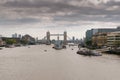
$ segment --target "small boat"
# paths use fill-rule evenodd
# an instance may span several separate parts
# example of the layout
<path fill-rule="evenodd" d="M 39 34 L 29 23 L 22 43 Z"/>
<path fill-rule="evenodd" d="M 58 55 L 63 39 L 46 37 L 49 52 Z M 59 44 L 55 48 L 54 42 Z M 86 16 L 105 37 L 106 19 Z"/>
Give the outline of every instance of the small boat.
<path fill-rule="evenodd" d="M 77 54 L 88 56 L 102 56 L 102 53 L 100 53 L 95 50 L 91 50 L 84 48 L 85 49 L 81 49 L 77 51 Z"/>
<path fill-rule="evenodd" d="M 14 48 L 16 46 L 12 45 L 5 45 L 5 48 Z"/>
<path fill-rule="evenodd" d="M 66 49 L 66 46 L 65 45 L 61 46 L 64 48 L 62 49 Z"/>
<path fill-rule="evenodd" d="M 102 56 L 102 53 L 99 52 L 95 50 L 90 50 L 90 54 L 93 56 Z"/>
<path fill-rule="evenodd" d="M 47 52 L 47 50 L 44 50 L 44 52 Z"/>
<path fill-rule="evenodd" d="M 3 48 L 0 48 L 1 51 Z"/>
<path fill-rule="evenodd" d="M 68 43 L 69 47 L 72 46 L 78 46 L 78 44 L 72 43 Z"/>
<path fill-rule="evenodd" d="M 78 50 L 77 53 L 78 54 L 83 55 L 87 55 L 85 56 L 89 55 L 88 51 L 89 53 L 88 49 L 84 48 L 82 48 Z"/>

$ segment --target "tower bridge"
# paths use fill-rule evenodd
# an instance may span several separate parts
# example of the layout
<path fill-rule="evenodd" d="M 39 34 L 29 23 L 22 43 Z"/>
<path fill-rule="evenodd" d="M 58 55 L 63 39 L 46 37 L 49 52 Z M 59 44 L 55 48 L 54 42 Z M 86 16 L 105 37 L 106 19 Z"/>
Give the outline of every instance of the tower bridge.
<path fill-rule="evenodd" d="M 51 42 L 51 36 L 57 36 L 55 37 L 63 36 L 63 44 L 66 45 L 67 43 L 67 32 L 66 31 L 62 34 L 52 34 L 48 31 L 47 33 L 46 31 L 46 36 L 42 39 L 42 43 L 43 42 L 47 44 L 50 44 Z"/>
<path fill-rule="evenodd" d="M 67 32 L 66 31 L 62 34 L 50 34 L 49 30 L 47 33 L 46 31 L 46 41 L 47 39 L 46 43 L 49 44 L 51 40 L 50 39 L 51 36 L 58 36 L 56 37 L 63 36 L 64 37 L 63 42 L 65 46 L 67 43 Z"/>
<path fill-rule="evenodd" d="M 45 35 L 43 39 L 42 37 L 42 41 L 41 39 L 40 43 L 49 44 L 47 45 L 51 44 L 51 37 L 53 36 L 59 38 L 61 36 L 63 36 L 63 44 L 66 45 L 69 43 L 78 43 L 78 41 L 75 42 L 75 40 L 73 40 L 68 36 L 66 31 L 63 32 L 63 34 L 56 34 L 52 33 L 52 35 L 49 31 L 47 32 L 46 33 L 46 37 Z"/>

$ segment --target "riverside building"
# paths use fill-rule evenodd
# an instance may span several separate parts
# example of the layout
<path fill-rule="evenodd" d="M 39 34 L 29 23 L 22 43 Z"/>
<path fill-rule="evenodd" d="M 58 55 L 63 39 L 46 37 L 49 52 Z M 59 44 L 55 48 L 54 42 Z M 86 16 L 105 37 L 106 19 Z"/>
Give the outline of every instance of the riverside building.
<path fill-rule="evenodd" d="M 107 44 L 106 45 L 107 41 L 107 33 L 96 33 L 96 34 L 92 36 L 92 46 L 99 47 L 106 46 Z"/>
<path fill-rule="evenodd" d="M 87 30 L 86 33 L 86 41 L 88 41 L 92 40 L 92 36 L 96 34 L 97 33 L 102 33 L 113 32 L 120 31 L 120 27 L 116 27 L 118 28 L 103 28 L 95 29 Z"/>
<path fill-rule="evenodd" d="M 108 34 L 107 35 L 107 45 L 113 47 L 111 46 L 116 46 L 120 47 L 120 31 L 116 31 L 118 32 L 112 32 Z"/>

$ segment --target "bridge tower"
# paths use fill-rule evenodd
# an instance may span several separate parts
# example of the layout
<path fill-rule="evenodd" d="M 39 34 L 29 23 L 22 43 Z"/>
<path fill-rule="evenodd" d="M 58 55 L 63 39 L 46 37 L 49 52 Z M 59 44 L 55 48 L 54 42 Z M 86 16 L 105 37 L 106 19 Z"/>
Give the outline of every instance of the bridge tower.
<path fill-rule="evenodd" d="M 50 44 L 50 34 L 49 30 L 46 34 L 47 40 L 47 44 Z"/>
<path fill-rule="evenodd" d="M 65 31 L 63 35 L 64 35 L 64 45 L 67 45 L 67 32 Z"/>

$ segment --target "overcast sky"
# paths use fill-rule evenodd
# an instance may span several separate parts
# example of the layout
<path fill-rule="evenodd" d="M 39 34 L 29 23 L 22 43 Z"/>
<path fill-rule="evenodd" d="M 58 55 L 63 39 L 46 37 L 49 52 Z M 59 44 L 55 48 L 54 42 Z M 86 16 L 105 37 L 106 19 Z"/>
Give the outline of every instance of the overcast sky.
<path fill-rule="evenodd" d="M 81 38 L 85 36 L 85 32 L 87 29 L 96 28 L 106 28 L 111 27 L 109 28 L 114 28 L 120 25 L 120 0 L 0 0 L 0 34 L 2 34 L 4 36 L 12 36 L 10 35 L 14 33 L 25 34 L 29 34 L 35 37 L 37 37 L 41 38 L 45 35 L 48 30 L 52 33 L 62 33 L 65 31 L 67 31 L 69 37 L 70 35 L 70 37 L 74 36 L 78 38 Z"/>

